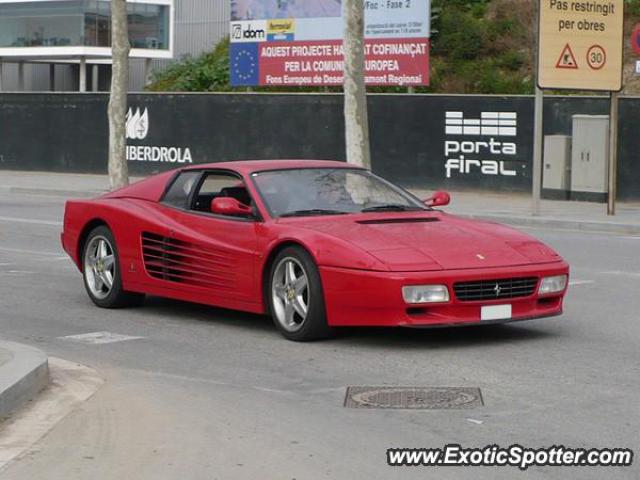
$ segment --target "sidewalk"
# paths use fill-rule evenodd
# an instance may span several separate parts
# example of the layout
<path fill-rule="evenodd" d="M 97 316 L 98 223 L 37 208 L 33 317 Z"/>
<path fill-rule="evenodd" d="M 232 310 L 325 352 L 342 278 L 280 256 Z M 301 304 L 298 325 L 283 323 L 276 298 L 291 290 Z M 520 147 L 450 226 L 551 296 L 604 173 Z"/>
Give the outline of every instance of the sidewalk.
<path fill-rule="evenodd" d="M 519 226 L 540 226 L 552 228 L 640 235 L 640 203 L 618 203 L 616 216 L 606 216 L 606 205 L 602 204 L 586 202 L 541 200 L 541 215 L 535 217 L 531 216 L 531 200 L 529 195 L 516 193 L 479 192 L 451 192 L 452 204 L 444 208 L 447 212 Z M 4 171 L 0 170 L 0 192 L 35 195 L 54 195 L 68 198 L 96 196 L 108 190 L 109 184 L 107 175 L 68 174 Z M 429 197 L 433 191 L 413 189 L 413 193 L 422 198 Z M 131 178 L 132 183 L 140 178 Z"/>
<path fill-rule="evenodd" d="M 99 195 L 109 190 L 109 181 L 107 175 L 71 174 L 40 172 L 0 171 L 0 192 L 11 193 L 53 195 L 67 197 L 91 197 Z M 132 183 L 138 179 L 131 178 Z"/>
<path fill-rule="evenodd" d="M 640 202 L 618 202 L 616 206 L 616 216 L 606 215 L 607 205 L 598 203 L 569 201 L 541 200 L 540 216 L 532 216 L 532 203 L 530 195 L 518 193 L 466 192 L 451 192 L 452 204 L 445 208 L 446 212 L 519 226 L 539 226 L 564 229 L 640 235 Z M 428 197 L 433 192 L 421 190 L 412 190 L 420 198 Z"/>

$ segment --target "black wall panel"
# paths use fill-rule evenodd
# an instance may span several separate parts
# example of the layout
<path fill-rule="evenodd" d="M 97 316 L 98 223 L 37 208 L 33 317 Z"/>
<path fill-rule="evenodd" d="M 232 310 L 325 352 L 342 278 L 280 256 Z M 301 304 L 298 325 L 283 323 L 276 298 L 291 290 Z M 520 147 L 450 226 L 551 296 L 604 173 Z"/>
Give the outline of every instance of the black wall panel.
<path fill-rule="evenodd" d="M 403 185 L 436 188 L 530 191 L 533 125 L 533 97 L 523 96 L 370 95 L 369 100 L 373 170 Z M 130 96 L 132 138 L 128 139 L 131 174 L 148 174 L 188 164 L 241 159 L 297 158 L 344 160 L 344 129 L 342 97 L 337 95 L 277 94 L 137 94 Z M 106 111 L 108 98 L 106 94 L 86 94 L 13 93 L 0 95 L 0 169 L 106 173 L 108 132 Z M 637 159 L 640 137 L 635 131 L 640 117 L 640 98 L 622 98 L 620 108 L 620 167 L 619 196 L 623 199 L 640 199 L 640 165 Z M 571 115 L 576 114 L 607 114 L 609 99 L 601 97 L 547 97 L 545 101 L 544 134 L 571 134 Z M 495 114 L 505 114 L 515 129 L 504 135 L 490 130 Z M 448 111 L 450 123 L 466 123 L 470 130 L 458 133 L 446 132 Z"/>

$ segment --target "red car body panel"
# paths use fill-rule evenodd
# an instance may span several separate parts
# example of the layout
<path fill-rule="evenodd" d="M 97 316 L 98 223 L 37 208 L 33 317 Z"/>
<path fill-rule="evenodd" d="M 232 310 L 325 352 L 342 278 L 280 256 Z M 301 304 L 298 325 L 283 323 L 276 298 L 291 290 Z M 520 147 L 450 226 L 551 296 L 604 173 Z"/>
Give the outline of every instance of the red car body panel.
<path fill-rule="evenodd" d="M 336 326 L 422 326 L 478 324 L 481 306 L 508 303 L 512 305 L 512 320 L 560 315 L 565 291 L 541 298 L 536 289 L 531 296 L 507 300 L 459 301 L 453 293 L 454 282 L 532 276 L 538 278 L 568 273 L 569 267 L 556 252 L 528 235 L 498 224 L 464 219 L 438 211 L 369 213 L 324 217 L 271 218 L 250 177 L 252 173 L 265 170 L 307 168 L 354 168 L 344 163 L 323 161 L 275 161 L 230 162 L 193 166 L 182 170 L 228 170 L 241 176 L 262 217 L 259 221 L 250 221 L 169 207 L 160 201 L 175 171 L 154 176 L 125 188 L 90 200 L 73 200 L 66 203 L 62 246 L 81 270 L 82 243 L 93 226 L 104 223 L 112 230 L 116 241 L 124 290 L 258 313 L 265 313 L 264 284 L 271 256 L 281 245 L 294 243 L 304 247 L 313 257 L 320 270 L 329 325 Z M 182 267 L 198 281 L 186 283 L 154 277 L 147 271 L 142 253 L 143 242 L 153 250 L 155 236 L 170 240 L 181 249 L 188 264 Z M 450 302 L 434 305 L 408 305 L 402 297 L 402 285 L 446 284 L 451 294 Z"/>

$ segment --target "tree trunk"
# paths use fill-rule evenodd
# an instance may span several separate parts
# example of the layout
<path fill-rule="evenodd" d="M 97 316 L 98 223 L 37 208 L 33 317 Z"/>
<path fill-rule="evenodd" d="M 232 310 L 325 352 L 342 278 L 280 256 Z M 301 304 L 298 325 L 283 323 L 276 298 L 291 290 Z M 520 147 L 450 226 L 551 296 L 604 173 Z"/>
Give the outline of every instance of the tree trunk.
<path fill-rule="evenodd" d="M 344 105 L 346 154 L 348 163 L 371 168 L 368 118 L 365 79 L 364 9 L 363 0 L 344 0 L 343 12 L 344 16 L 344 57 L 345 61 L 344 90 Z"/>
<path fill-rule="evenodd" d="M 112 57 L 113 63 L 112 67 L 111 88 L 108 111 L 109 123 L 109 155 L 108 166 L 110 185 L 112 190 L 128 185 L 129 181 L 126 154 L 126 117 L 129 74 L 129 55 L 130 47 L 128 35 L 127 6 L 126 0 L 111 0 L 112 34 Z"/>

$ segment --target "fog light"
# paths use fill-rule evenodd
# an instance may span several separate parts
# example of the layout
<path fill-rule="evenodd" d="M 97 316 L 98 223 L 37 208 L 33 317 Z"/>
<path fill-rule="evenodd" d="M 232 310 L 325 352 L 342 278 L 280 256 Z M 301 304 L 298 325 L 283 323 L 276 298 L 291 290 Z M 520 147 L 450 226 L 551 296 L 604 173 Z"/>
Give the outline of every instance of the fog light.
<path fill-rule="evenodd" d="M 555 293 L 563 292 L 567 285 L 568 275 L 559 275 L 557 276 L 552 276 L 543 278 L 540 285 L 538 293 L 541 295 Z"/>
<path fill-rule="evenodd" d="M 403 295 L 405 302 L 411 304 L 434 303 L 441 303 L 449 301 L 449 292 L 446 285 L 423 285 L 421 286 L 406 286 L 402 288 Z"/>

